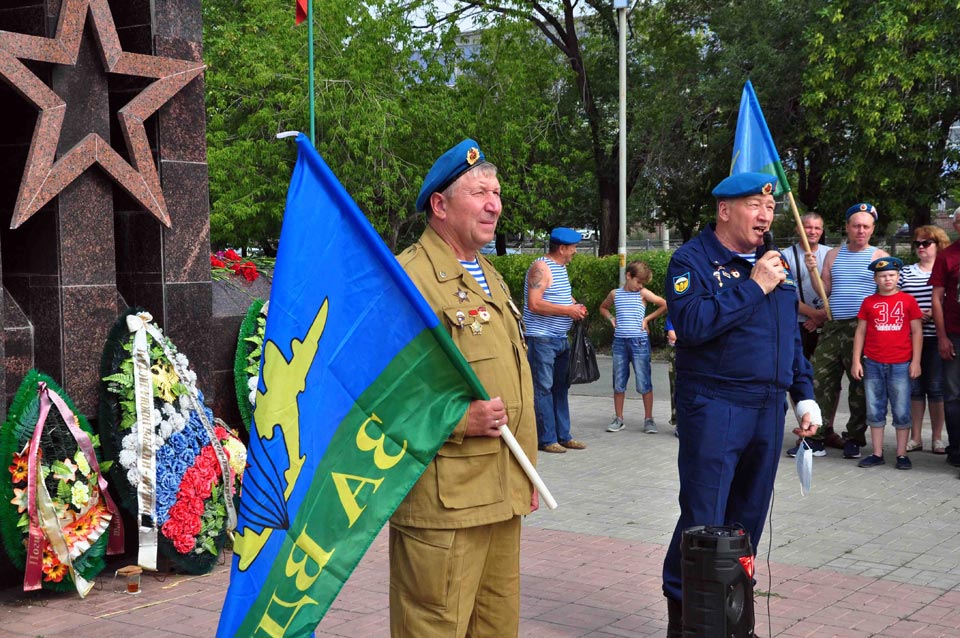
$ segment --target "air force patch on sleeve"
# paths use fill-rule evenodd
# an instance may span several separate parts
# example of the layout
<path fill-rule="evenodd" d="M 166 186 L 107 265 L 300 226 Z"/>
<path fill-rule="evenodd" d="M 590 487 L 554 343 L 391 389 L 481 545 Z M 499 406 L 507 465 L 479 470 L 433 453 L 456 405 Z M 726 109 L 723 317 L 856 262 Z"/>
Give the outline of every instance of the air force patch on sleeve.
<path fill-rule="evenodd" d="M 675 293 L 679 295 L 686 293 L 689 289 L 691 284 L 690 279 L 690 273 L 688 272 L 681 275 L 675 276 L 673 279 L 673 285 Z"/>

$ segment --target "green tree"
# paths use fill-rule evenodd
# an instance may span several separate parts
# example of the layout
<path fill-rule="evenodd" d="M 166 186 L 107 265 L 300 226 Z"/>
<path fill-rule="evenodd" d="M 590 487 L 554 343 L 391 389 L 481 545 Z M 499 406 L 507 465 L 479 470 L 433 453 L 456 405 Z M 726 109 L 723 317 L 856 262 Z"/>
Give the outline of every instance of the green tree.
<path fill-rule="evenodd" d="M 914 225 L 928 223 L 931 206 L 957 182 L 957 149 L 949 144 L 949 129 L 960 118 L 960 2 L 937 0 L 885 0 L 869 4 L 847 0 L 831 0 L 821 6 L 804 32 L 804 45 L 808 61 L 804 77 L 805 127 L 830 150 L 830 169 L 825 171 L 822 208 L 841 212 L 854 202 L 867 200 L 876 204 L 887 221 L 909 219 Z"/>
<path fill-rule="evenodd" d="M 600 253 L 616 253 L 619 222 L 618 215 L 619 154 L 617 130 L 618 88 L 616 69 L 618 28 L 615 14 L 611 3 L 599 0 L 588 0 L 584 6 L 573 0 L 557 0 L 545 3 L 528 0 L 475 0 L 452 3 L 452 9 L 438 8 L 439 2 L 426 11 L 428 25 L 441 21 L 471 20 L 481 29 L 489 27 L 495 16 L 504 16 L 528 22 L 559 52 L 560 58 L 571 72 L 571 81 L 564 86 L 565 97 L 573 100 L 580 123 L 574 130 L 576 138 L 583 138 L 581 150 L 589 155 L 591 171 L 595 180 L 594 218 L 601 233 Z M 630 148 L 628 152 L 627 189 L 629 195 L 639 177 L 647 151 Z M 408 0 L 409 6 L 422 6 L 418 0 Z"/>
<path fill-rule="evenodd" d="M 529 229 L 546 229 L 557 225 L 576 226 L 592 222 L 590 211 L 583 206 L 583 190 L 589 190 L 592 180 L 588 158 L 571 140 L 571 131 L 578 122 L 563 108 L 560 88 L 568 81 L 569 72 L 558 62 L 556 50 L 524 20 L 502 16 L 481 32 L 460 35 L 460 40 L 471 39 L 470 55 L 460 61 L 454 90 L 462 112 L 466 114 L 468 130 L 472 130 L 500 170 L 504 210 L 498 230 L 502 234 L 518 235 Z"/>
<path fill-rule="evenodd" d="M 294 27 L 291 7 L 266 0 L 205 0 L 203 4 L 205 61 L 208 66 L 206 74 L 207 131 L 211 210 L 211 240 L 214 246 L 260 246 L 268 251 L 275 250 L 282 216 L 284 199 L 295 155 L 292 145 L 275 139 L 275 133 L 285 130 L 308 130 L 306 85 L 307 55 L 305 31 Z"/>
<path fill-rule="evenodd" d="M 462 118 L 452 110 L 457 107 L 446 85 L 447 73 L 443 56 L 454 49 L 453 41 L 413 30 L 408 16 L 385 3 L 343 2 L 315 2 L 316 148 L 389 245 L 395 249 L 403 236 L 415 235 L 424 224 L 422 216 L 413 214 L 416 195 L 437 148 L 447 147 Z M 212 208 L 211 231 L 215 245 L 258 245 L 275 249 L 295 150 L 290 143 L 276 140 L 275 133 L 289 129 L 308 131 L 307 64 L 307 27 L 294 27 L 290 7 L 270 0 L 209 0 L 204 3 L 208 99 L 208 138 Z"/>

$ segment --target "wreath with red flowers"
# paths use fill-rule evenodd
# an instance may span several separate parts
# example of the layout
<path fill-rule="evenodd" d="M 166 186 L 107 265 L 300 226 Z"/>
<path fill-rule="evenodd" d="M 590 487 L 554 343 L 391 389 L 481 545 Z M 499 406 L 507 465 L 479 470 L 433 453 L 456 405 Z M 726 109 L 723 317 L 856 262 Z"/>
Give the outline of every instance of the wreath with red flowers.
<path fill-rule="evenodd" d="M 147 333 L 153 399 L 152 430 L 155 483 L 152 516 L 158 531 L 158 553 L 179 570 L 195 575 L 212 571 L 226 540 L 228 523 L 227 498 L 235 506 L 246 453 L 243 444 L 221 425 L 214 426 L 213 412 L 203 404 L 203 396 L 195 386 L 196 374 L 189 370 L 187 358 L 151 323 L 153 333 Z M 120 496 L 123 507 L 137 516 L 141 505 L 138 496 L 139 477 L 138 419 L 136 410 L 134 368 L 132 357 L 134 336 L 127 324 L 128 315 L 145 316 L 142 309 L 131 309 L 111 328 L 101 361 L 101 397 L 99 417 L 105 455 L 115 461 L 110 476 Z M 215 446 L 226 454 L 230 473 L 226 480 Z M 163 342 L 158 342 L 153 335 L 159 335 Z"/>
<path fill-rule="evenodd" d="M 104 560 L 109 538 L 108 529 L 112 516 L 100 489 L 100 471 L 91 466 L 57 409 L 51 409 L 46 418 L 37 453 L 37 470 L 47 494 L 69 557 L 62 556 L 52 545 L 45 531 L 42 543 L 42 577 L 39 584 L 44 588 L 64 592 L 79 590 L 67 564 L 85 581 L 93 581 L 106 565 Z M 10 560 L 18 568 L 25 569 L 30 522 L 27 501 L 29 446 L 35 432 L 40 412 L 38 384 L 43 383 L 60 396 L 91 443 L 102 471 L 106 471 L 111 464 L 99 460 L 99 441 L 85 417 L 77 411 L 71 400 L 50 377 L 35 370 L 30 370 L 18 389 L 0 433 L 0 531 Z"/>

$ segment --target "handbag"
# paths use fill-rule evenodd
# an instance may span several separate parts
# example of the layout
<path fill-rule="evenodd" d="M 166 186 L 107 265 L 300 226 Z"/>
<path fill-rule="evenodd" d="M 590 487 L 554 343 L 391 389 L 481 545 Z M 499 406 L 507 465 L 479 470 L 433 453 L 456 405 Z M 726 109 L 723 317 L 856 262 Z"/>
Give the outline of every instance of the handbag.
<path fill-rule="evenodd" d="M 587 335 L 587 324 L 584 320 L 574 321 L 568 379 L 570 385 L 577 384 L 591 383 L 599 379 L 600 375 L 594 347 Z"/>

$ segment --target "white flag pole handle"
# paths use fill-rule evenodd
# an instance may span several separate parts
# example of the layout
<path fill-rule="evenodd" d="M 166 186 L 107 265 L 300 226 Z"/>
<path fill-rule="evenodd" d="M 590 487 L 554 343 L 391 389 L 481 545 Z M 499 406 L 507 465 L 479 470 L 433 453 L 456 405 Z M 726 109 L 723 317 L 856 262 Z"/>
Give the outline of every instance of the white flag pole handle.
<path fill-rule="evenodd" d="M 549 509 L 557 509 L 557 503 L 523 450 L 512 433 L 506 425 L 501 425 L 499 428 L 502 438 L 516 458 L 527 476 L 540 494 L 544 502 Z"/>

